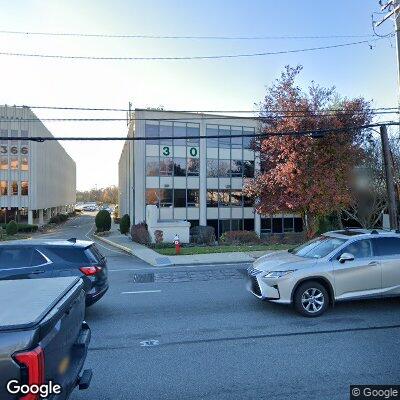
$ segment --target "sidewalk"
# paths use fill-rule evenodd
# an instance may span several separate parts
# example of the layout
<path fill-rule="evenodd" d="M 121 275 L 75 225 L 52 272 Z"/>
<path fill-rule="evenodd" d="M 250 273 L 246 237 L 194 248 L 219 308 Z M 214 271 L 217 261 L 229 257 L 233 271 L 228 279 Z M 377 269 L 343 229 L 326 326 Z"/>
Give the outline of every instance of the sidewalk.
<path fill-rule="evenodd" d="M 109 236 L 104 237 L 96 235 L 96 239 L 108 244 L 133 255 L 148 263 L 153 266 L 193 265 L 210 264 L 248 263 L 264 254 L 268 253 L 268 251 L 238 252 L 219 253 L 209 254 L 202 254 L 175 256 L 164 256 L 145 246 L 131 241 L 130 236 L 121 235 L 118 230 L 118 225 L 113 224 L 111 232 Z"/>

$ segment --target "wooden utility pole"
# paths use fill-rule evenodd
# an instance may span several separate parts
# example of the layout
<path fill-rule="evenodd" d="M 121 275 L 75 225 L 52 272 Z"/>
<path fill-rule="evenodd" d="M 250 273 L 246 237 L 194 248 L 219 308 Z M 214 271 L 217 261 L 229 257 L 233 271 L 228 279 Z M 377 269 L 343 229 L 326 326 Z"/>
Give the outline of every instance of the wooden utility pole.
<path fill-rule="evenodd" d="M 385 172 L 389 215 L 390 229 L 398 230 L 398 220 L 397 199 L 394 182 L 393 169 L 393 162 L 391 153 L 389 145 L 389 141 L 387 131 L 387 127 L 383 124 L 380 128 L 381 141 L 382 145 L 382 150 Z"/>

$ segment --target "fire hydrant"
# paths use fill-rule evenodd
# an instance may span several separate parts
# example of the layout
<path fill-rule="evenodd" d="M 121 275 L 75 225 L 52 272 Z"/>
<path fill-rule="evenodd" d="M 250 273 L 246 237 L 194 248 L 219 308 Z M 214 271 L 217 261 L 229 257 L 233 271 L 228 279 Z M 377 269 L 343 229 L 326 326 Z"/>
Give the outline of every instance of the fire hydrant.
<path fill-rule="evenodd" d="M 178 235 L 175 235 L 174 239 L 175 251 L 176 255 L 179 255 L 181 250 L 181 245 L 180 240 Z"/>

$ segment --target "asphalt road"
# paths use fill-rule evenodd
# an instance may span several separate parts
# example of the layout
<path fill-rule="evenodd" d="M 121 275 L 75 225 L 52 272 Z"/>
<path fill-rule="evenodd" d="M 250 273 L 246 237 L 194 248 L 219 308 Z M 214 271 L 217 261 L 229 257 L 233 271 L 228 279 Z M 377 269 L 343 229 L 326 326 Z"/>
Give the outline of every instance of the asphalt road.
<path fill-rule="evenodd" d="M 152 268 L 136 258 L 101 244 L 101 249 L 108 258 L 110 289 L 106 296 L 87 311 L 87 319 L 92 329 L 92 339 L 86 366 L 93 369 L 94 375 L 90 388 L 84 392 L 74 391 L 71 400 L 168 399 L 349 399 L 349 384 L 400 384 L 400 303 L 399 299 L 345 303 L 337 305 L 320 318 L 309 319 L 299 316 L 289 307 L 261 302 L 246 292 L 243 277 L 244 265 Z M 50 237 L 87 237 L 93 225 L 93 217 L 83 216 L 70 221 Z"/>

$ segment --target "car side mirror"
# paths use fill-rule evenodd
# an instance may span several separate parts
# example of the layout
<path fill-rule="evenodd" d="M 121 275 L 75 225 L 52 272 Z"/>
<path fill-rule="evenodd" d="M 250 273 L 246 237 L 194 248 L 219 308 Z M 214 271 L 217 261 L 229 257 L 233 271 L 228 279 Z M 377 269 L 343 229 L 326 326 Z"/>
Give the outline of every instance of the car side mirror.
<path fill-rule="evenodd" d="M 353 261 L 355 257 L 354 256 L 353 254 L 349 253 L 343 253 L 339 258 L 339 262 L 341 263 L 345 263 L 347 261 Z"/>

